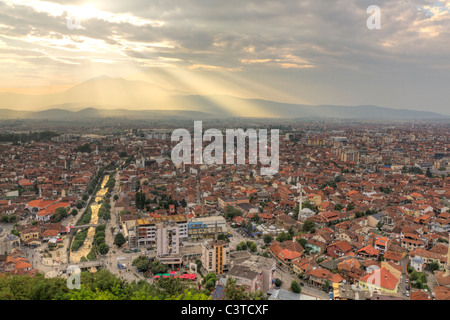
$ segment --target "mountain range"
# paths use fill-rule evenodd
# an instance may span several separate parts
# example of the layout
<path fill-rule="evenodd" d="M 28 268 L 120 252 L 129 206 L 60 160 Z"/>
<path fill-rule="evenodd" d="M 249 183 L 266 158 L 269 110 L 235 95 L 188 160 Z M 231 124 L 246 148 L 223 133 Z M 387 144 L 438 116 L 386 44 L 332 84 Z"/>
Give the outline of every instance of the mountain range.
<path fill-rule="evenodd" d="M 78 120 L 97 118 L 112 118 L 141 119 L 139 120 L 169 118 L 182 119 L 202 119 L 240 117 L 265 118 L 340 119 L 395 120 L 450 119 L 450 117 L 433 112 L 388 108 L 370 105 L 352 106 L 326 105 L 311 105 L 293 104 L 257 99 L 250 99 L 221 95 L 193 95 L 175 90 L 170 90 L 142 81 L 131 81 L 120 78 L 112 78 L 104 76 L 80 83 L 69 89 L 59 92 L 40 95 L 24 94 L 5 92 L 0 93 L 0 120 L 17 119 Z"/>

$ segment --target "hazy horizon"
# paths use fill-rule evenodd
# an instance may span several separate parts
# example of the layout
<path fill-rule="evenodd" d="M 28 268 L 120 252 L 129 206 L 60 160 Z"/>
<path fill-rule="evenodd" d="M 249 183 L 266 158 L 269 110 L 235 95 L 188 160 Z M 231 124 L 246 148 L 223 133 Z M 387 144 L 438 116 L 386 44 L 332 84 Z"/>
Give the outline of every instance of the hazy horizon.
<path fill-rule="evenodd" d="M 330 3 L 324 0 L 290 1 L 277 2 L 271 1 L 211 1 L 207 3 L 193 0 L 179 2 L 169 0 L 146 3 L 138 0 L 109 2 L 74 0 L 60 4 L 56 1 L 22 0 L 0 0 L 1 17 L 0 30 L 0 93 L 11 92 L 19 94 L 55 94 L 64 92 L 87 80 L 104 76 L 148 83 L 156 88 L 153 98 L 164 108 L 170 109 L 167 93 L 209 96 L 220 95 L 306 105 L 338 105 L 349 106 L 372 105 L 389 108 L 427 111 L 450 115 L 448 83 L 450 79 L 448 58 L 450 54 L 450 1 L 396 1 L 392 0 L 370 1 L 347 0 Z M 370 15 L 366 10 L 371 4 L 381 7 L 381 30 L 368 30 L 366 23 Z M 35 105 L 12 108 L 18 110 L 36 110 Z M 114 93 L 125 101 L 128 91 Z M 71 17 L 79 17 L 80 29 L 72 27 L 76 20 Z M 103 98 L 92 95 L 92 105 Z M 251 106 L 244 106 L 248 113 L 257 111 Z"/>

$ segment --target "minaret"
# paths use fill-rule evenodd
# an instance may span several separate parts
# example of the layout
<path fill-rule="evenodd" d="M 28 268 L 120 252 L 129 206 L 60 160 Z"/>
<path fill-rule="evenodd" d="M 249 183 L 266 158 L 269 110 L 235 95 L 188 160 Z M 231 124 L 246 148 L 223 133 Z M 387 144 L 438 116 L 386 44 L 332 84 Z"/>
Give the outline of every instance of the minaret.
<path fill-rule="evenodd" d="M 297 187 L 298 187 L 300 191 L 300 195 L 298 201 L 299 207 L 298 220 L 300 220 L 302 207 L 303 201 L 303 192 L 302 185 L 299 183 L 297 183 Z"/>
<path fill-rule="evenodd" d="M 450 233 L 449 235 L 449 244 L 447 256 L 447 264 L 445 274 L 446 277 L 450 276 Z"/>

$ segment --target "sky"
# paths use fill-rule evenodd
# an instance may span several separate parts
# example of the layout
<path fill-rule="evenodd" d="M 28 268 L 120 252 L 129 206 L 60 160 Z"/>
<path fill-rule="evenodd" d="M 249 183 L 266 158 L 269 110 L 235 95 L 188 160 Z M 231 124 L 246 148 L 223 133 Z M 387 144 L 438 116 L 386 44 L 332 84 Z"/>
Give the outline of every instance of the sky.
<path fill-rule="evenodd" d="M 302 104 L 363 105 L 375 105 L 394 108 L 431 111 L 450 115 L 450 0 L 290 0 L 270 1 L 262 0 L 126 0 L 79 0 L 75 1 L 0 0 L 0 91 L 40 94 L 64 90 L 80 82 L 104 75 L 132 80 L 142 80 L 172 90 L 194 94 L 218 94 Z M 367 27 L 367 20 L 372 16 L 366 9 L 373 4 L 380 8 L 381 28 L 372 30 Z"/>

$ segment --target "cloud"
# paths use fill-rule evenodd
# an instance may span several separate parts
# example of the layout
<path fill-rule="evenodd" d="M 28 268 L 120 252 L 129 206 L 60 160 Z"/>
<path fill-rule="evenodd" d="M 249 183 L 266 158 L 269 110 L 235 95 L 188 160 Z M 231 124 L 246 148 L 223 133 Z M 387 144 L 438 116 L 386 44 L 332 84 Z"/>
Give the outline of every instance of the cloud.
<path fill-rule="evenodd" d="M 436 110 L 442 110 L 449 94 L 439 94 L 448 78 L 450 47 L 450 1 L 418 0 L 296 0 L 272 1 L 266 0 L 230 1 L 214 0 L 157 0 L 149 2 L 138 0 L 108 2 L 92 0 L 90 5 L 85 5 L 85 1 L 66 1 L 10 0 L 0 0 L 0 56 L 29 65 L 33 60 L 27 59 L 25 55 L 36 55 L 49 63 L 64 66 L 63 70 L 70 71 L 67 65 L 89 71 L 94 63 L 100 67 L 109 65 L 134 71 L 157 66 L 181 68 L 192 71 L 233 72 L 244 78 L 255 80 L 255 74 L 265 86 L 273 86 L 289 95 L 307 95 L 310 103 L 329 103 L 336 99 L 335 103 L 377 103 L 394 106 L 411 107 L 410 103 L 426 104 L 427 100 L 416 96 L 414 92 L 429 92 Z M 367 30 L 367 7 L 374 4 L 381 8 L 381 30 Z M 79 15 L 83 29 L 68 30 L 66 23 L 68 13 Z M 373 88 L 386 96 L 372 94 Z M 405 90 L 412 92 L 411 98 L 405 97 Z M 362 93 L 354 93 L 355 87 L 365 94 L 366 102 Z M 329 92 L 326 96 L 318 94 L 325 89 Z M 6 68 L 12 75 L 14 70 Z M 20 49 L 27 53 L 19 54 Z"/>

